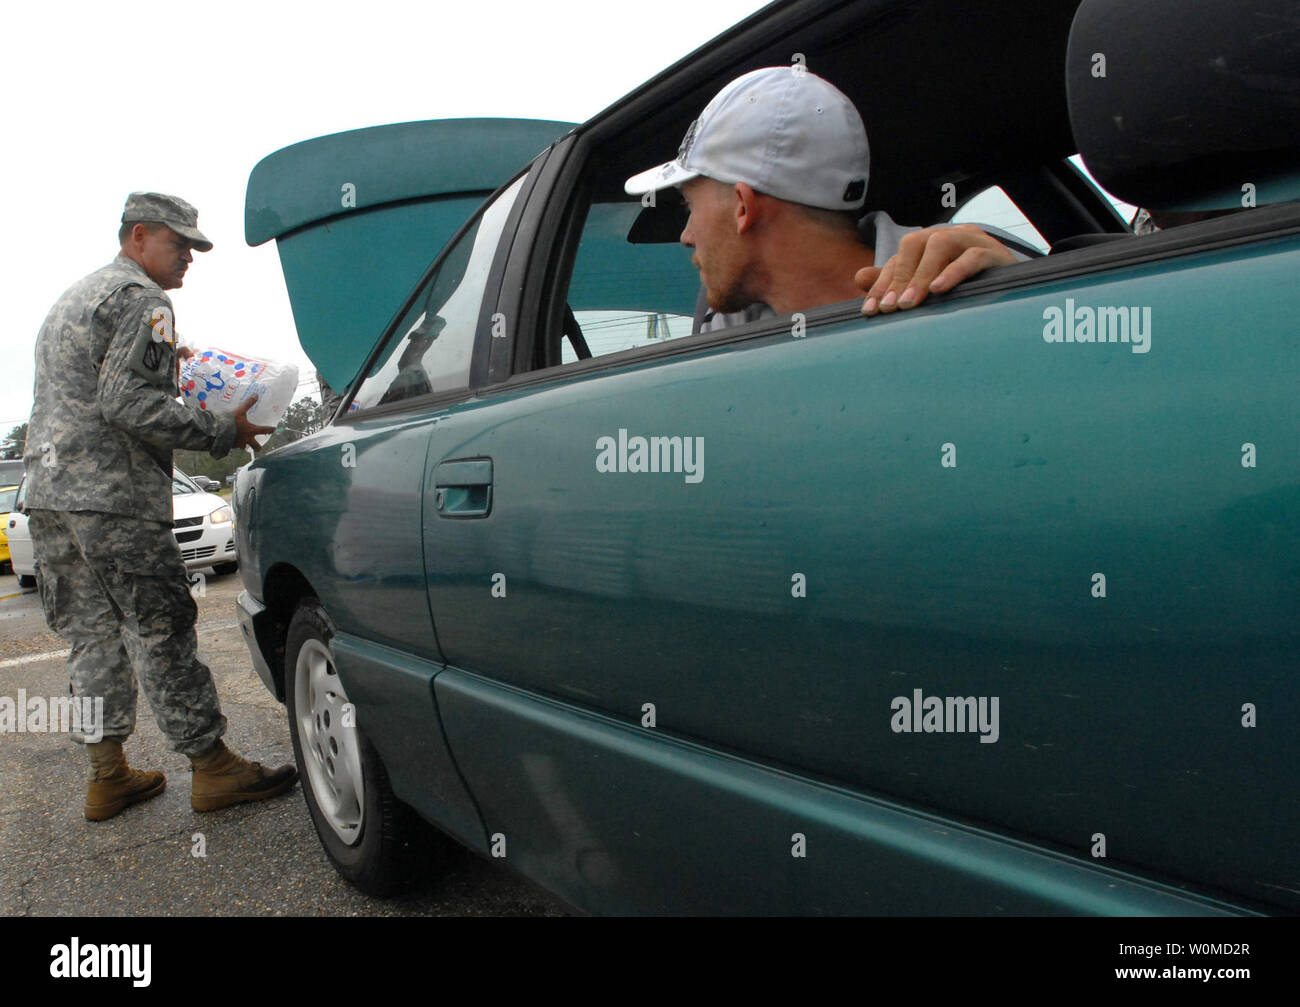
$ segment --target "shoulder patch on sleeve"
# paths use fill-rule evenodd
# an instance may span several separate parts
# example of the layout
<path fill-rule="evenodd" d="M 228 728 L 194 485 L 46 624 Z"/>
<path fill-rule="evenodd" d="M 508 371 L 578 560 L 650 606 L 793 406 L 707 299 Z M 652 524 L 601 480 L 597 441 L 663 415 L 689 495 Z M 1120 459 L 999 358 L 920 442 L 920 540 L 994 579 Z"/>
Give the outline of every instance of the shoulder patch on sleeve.
<path fill-rule="evenodd" d="M 148 309 L 149 325 L 153 333 L 152 338 L 156 341 L 174 344 L 173 318 L 171 309 L 162 305 L 157 305 Z"/>
<path fill-rule="evenodd" d="M 165 386 L 170 384 L 175 340 L 172 310 L 169 306 L 153 301 L 144 306 L 131 346 L 129 364 L 132 370 L 156 385 Z"/>

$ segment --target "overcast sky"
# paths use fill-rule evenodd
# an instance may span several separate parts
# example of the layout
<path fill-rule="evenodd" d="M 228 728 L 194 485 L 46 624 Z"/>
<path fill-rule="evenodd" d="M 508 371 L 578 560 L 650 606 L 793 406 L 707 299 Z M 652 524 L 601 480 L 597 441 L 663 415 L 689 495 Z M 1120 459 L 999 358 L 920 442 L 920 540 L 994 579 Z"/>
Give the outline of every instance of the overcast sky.
<path fill-rule="evenodd" d="M 437 118 L 492 116 L 583 121 L 762 5 L 754 0 L 659 0 L 653 5 L 553 2 L 307 2 L 271 0 L 194 5 L 171 2 L 7 4 L 0 46 L 7 240 L 0 269 L 6 305 L 0 337 L 0 436 L 30 415 L 35 337 L 48 310 L 68 285 L 112 259 L 124 198 L 133 189 L 173 193 L 198 207 L 200 228 L 216 243 L 213 252 L 197 255 L 182 288 L 171 292 L 179 333 L 191 346 L 219 346 L 297 363 L 307 376 L 310 367 L 298 344 L 273 242 L 251 249 L 242 240 L 246 178 L 258 160 L 279 148 L 314 136 L 379 124 Z"/>

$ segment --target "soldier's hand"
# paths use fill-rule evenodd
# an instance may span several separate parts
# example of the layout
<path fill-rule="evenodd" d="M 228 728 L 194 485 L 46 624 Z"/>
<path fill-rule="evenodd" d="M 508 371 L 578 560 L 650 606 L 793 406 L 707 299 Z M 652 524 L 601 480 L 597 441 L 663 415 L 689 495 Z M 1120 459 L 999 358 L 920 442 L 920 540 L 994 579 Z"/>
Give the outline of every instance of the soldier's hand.
<path fill-rule="evenodd" d="M 247 413 L 258 400 L 258 394 L 252 394 L 239 406 L 233 412 L 237 430 L 234 448 L 246 447 L 256 452 L 261 449 L 254 439 L 258 435 L 274 433 L 275 428 L 251 423 L 247 418 Z"/>
<path fill-rule="evenodd" d="M 176 356 L 177 378 L 179 383 L 183 363 L 181 362 L 194 356 L 194 352 L 192 348 L 182 344 L 178 341 L 176 347 Z"/>

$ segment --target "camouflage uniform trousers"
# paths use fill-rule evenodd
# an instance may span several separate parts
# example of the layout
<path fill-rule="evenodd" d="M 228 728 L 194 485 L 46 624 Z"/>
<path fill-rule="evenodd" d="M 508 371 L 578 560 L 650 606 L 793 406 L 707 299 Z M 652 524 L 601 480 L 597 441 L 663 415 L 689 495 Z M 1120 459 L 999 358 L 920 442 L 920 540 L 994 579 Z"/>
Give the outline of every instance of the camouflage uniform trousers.
<path fill-rule="evenodd" d="M 135 668 L 158 725 L 175 750 L 188 756 L 206 752 L 225 732 L 226 724 L 209 668 L 197 659 L 196 609 L 179 549 L 168 524 L 118 514 L 33 509 L 28 520 L 47 625 L 72 645 L 69 663 L 73 696 L 103 697 L 103 737 L 126 737 L 135 731 L 137 693 Z"/>

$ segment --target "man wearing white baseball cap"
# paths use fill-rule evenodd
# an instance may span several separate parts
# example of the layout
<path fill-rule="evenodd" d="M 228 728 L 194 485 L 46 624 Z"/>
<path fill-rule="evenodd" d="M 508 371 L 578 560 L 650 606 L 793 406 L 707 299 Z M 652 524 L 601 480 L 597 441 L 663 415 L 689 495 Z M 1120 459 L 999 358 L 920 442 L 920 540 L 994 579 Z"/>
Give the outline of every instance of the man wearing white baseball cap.
<path fill-rule="evenodd" d="M 1017 257 L 974 224 L 925 229 L 900 227 L 881 211 L 863 222 L 874 228 L 874 248 L 864 243 L 857 224 L 866 198 L 870 152 L 865 130 L 853 102 L 827 81 L 799 65 L 754 70 L 730 82 L 707 105 L 682 142 L 676 159 L 627 179 L 624 191 L 636 195 L 679 185 L 691 215 L 679 240 L 691 249 L 711 310 L 700 327 L 704 331 L 850 299 L 877 283 L 879 303 L 863 305 L 868 312 L 918 305 L 927 291 L 947 289 L 988 266 L 1013 262 Z M 912 233 L 905 277 L 894 257 L 904 238 Z M 882 291 L 892 283 L 908 283 L 892 297 Z"/>

